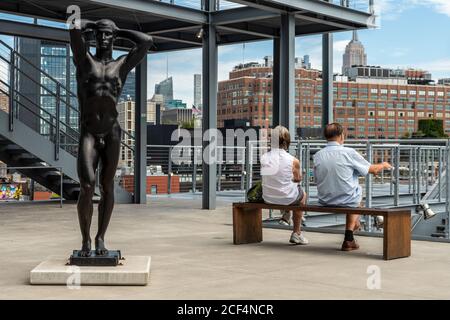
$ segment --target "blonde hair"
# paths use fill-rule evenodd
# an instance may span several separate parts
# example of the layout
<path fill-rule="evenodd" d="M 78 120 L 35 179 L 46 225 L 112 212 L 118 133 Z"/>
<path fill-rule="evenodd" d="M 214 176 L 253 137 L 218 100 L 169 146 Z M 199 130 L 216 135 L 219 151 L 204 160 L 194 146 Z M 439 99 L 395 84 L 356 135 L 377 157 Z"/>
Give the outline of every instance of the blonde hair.
<path fill-rule="evenodd" d="M 272 135 L 278 136 L 278 147 L 284 149 L 284 150 L 288 150 L 291 142 L 291 138 L 289 130 L 285 127 L 280 125 L 273 129 Z"/>

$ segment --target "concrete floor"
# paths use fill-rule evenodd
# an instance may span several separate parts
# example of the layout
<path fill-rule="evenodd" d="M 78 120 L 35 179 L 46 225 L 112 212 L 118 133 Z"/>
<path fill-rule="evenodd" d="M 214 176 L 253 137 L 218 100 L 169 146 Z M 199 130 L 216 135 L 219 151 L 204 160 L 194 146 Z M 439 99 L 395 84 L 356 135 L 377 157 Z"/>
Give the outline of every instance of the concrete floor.
<path fill-rule="evenodd" d="M 117 205 L 107 236 L 107 244 L 110 249 L 121 249 L 124 255 L 152 255 L 151 283 L 145 287 L 86 287 L 76 290 L 61 286 L 32 286 L 28 284 L 30 270 L 50 256 L 68 257 L 72 249 L 78 248 L 80 239 L 75 204 L 65 204 L 62 209 L 56 204 L 15 205 L 9 204 L 0 205 L 0 299 L 382 299 L 393 299 L 450 298 L 449 244 L 414 241 L 412 247 L 413 257 L 385 262 L 381 259 L 382 239 L 358 237 L 362 250 L 346 253 L 338 250 L 342 240 L 342 235 L 307 233 L 311 243 L 307 246 L 293 246 L 288 243 L 290 233 L 285 230 L 264 229 L 264 243 L 236 246 L 232 244 L 231 208 L 229 202 L 219 202 L 217 211 L 200 211 L 200 199 L 173 199 L 169 197 L 149 198 L 149 205 Z M 367 282 L 375 277 L 367 272 L 379 268 L 381 289 L 368 289 Z"/>

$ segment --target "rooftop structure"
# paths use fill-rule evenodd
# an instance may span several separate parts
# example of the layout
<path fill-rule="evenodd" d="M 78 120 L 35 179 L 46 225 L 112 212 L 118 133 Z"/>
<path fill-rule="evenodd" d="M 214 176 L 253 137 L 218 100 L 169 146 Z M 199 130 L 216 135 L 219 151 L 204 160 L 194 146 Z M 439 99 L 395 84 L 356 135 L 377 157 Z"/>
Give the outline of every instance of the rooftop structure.
<path fill-rule="evenodd" d="M 294 133 L 295 115 L 295 65 L 294 44 L 295 36 L 323 33 L 323 51 L 324 81 L 323 118 L 324 123 L 332 119 L 332 87 L 328 86 L 332 81 L 332 31 L 365 29 L 376 25 L 372 0 L 363 1 L 364 7 L 348 8 L 345 3 L 307 0 L 298 1 L 284 0 L 234 0 L 239 6 L 223 6 L 214 0 L 198 1 L 195 5 L 183 6 L 178 2 L 165 3 L 157 1 L 81 0 L 76 2 L 85 19 L 96 20 L 103 18 L 112 18 L 119 28 L 135 29 L 152 35 L 155 41 L 152 52 L 161 52 L 191 48 L 203 48 L 203 106 L 209 106 L 202 109 L 202 131 L 216 128 L 217 102 L 217 84 L 218 46 L 228 44 L 270 39 L 274 39 L 274 91 L 273 118 L 276 122 L 285 125 Z M 6 34 L 68 43 L 68 32 L 63 24 L 67 19 L 67 8 L 74 3 L 70 0 L 51 1 L 47 0 L 29 0 L 25 7 L 20 0 L 0 1 L 0 11 L 9 14 L 16 14 L 59 22 L 59 28 L 53 24 L 42 25 L 33 20 L 29 23 L 6 20 L 0 20 L 0 30 Z M 136 116 L 135 133 L 136 175 L 140 177 L 140 172 L 145 172 L 145 119 Z M 209 209 L 215 208 L 215 194 L 212 187 L 216 185 L 216 163 L 205 160 L 204 167 L 204 187 L 203 207 Z M 146 83 L 147 61 L 143 61 L 136 69 L 136 115 L 146 113 L 147 92 L 143 88 Z M 145 203 L 145 179 L 137 178 L 133 201 Z M 131 45 L 125 41 L 117 41 L 116 48 L 127 50 Z M 58 134 L 51 132 L 58 144 Z"/>

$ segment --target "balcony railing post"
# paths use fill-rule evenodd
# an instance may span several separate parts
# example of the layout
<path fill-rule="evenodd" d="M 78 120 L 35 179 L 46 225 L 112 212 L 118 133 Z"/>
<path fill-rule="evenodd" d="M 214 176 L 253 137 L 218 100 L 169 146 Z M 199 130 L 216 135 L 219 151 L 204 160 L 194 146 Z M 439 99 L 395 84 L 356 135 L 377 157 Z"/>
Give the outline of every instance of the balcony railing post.
<path fill-rule="evenodd" d="M 241 149 L 242 152 L 240 152 L 241 156 L 241 185 L 240 189 L 243 190 L 245 190 L 245 184 L 246 178 L 245 180 L 246 173 L 245 169 L 246 159 L 246 151 Z"/>
<path fill-rule="evenodd" d="M 168 164 L 168 168 L 167 179 L 168 187 L 167 185 L 168 194 L 171 194 L 171 190 L 172 172 L 172 147 L 169 147 Z"/>
<path fill-rule="evenodd" d="M 305 179 L 305 191 L 307 196 L 306 198 L 307 202 L 310 194 L 310 144 L 309 142 L 306 146 L 305 153 L 305 172 L 306 170 Z"/>
<path fill-rule="evenodd" d="M 372 206 L 372 178 L 370 174 L 368 174 L 365 179 L 366 186 L 365 200 L 365 204 L 366 208 L 371 208 Z M 367 160 L 370 163 L 374 162 L 373 161 L 372 150 L 373 150 L 372 145 L 369 140 L 367 142 L 366 148 Z M 366 226 L 366 230 L 370 232 L 372 231 L 372 229 L 371 216 L 367 215 L 365 217 Z"/>
<path fill-rule="evenodd" d="M 446 211 L 447 215 L 446 232 L 446 238 L 449 239 L 450 231 L 450 174 L 449 170 L 450 160 L 450 147 L 449 140 L 447 140 L 446 145 L 446 158 L 445 160 L 446 164 L 445 163 L 446 171 Z"/>
<path fill-rule="evenodd" d="M 247 199 L 247 191 L 251 188 L 252 180 L 252 145 L 251 141 L 248 141 L 247 144 L 246 152 L 245 156 L 246 172 L 246 178 L 245 195 L 246 201 Z"/>
<path fill-rule="evenodd" d="M 216 150 L 218 158 L 217 164 L 218 168 L 217 179 L 217 191 L 221 191 L 221 178 L 222 174 L 223 156 L 223 147 L 219 146 L 218 145 Z"/>
<path fill-rule="evenodd" d="M 303 173 L 304 163 L 302 156 L 302 142 L 299 140 L 298 139 L 296 153 L 297 158 L 300 162 L 300 172 Z M 304 179 L 299 183 L 304 186 Z"/>
<path fill-rule="evenodd" d="M 194 193 L 196 192 L 196 188 L 197 172 L 196 152 L 196 147 L 194 144 L 193 149 L 193 157 L 192 164 L 193 162 L 192 180 L 192 193 Z"/>
<path fill-rule="evenodd" d="M 60 86 L 58 82 L 56 85 L 56 107 L 55 105 L 56 111 L 55 136 L 55 161 L 59 160 L 60 139 Z"/>
<path fill-rule="evenodd" d="M 396 147 L 395 148 L 395 165 L 394 170 L 395 180 L 394 185 L 395 183 L 394 196 L 394 206 L 398 206 L 399 204 L 399 198 L 400 178 L 400 169 L 399 171 L 400 163 L 400 147 L 398 146 Z"/>
<path fill-rule="evenodd" d="M 369 0 L 369 13 L 374 14 L 375 12 L 374 0 Z"/>
<path fill-rule="evenodd" d="M 414 204 L 417 204 L 417 198 L 416 194 L 417 188 L 416 189 L 417 183 L 416 179 L 417 177 L 417 173 L 416 175 L 417 167 L 417 148 L 412 148 L 413 156 L 413 163 L 411 168 L 409 169 L 412 170 L 412 185 L 413 191 L 412 189 L 413 195 L 413 200 Z"/>
<path fill-rule="evenodd" d="M 442 149 L 443 148 L 439 147 L 438 156 L 439 157 L 438 162 L 438 193 L 439 191 L 438 197 L 438 201 L 441 202 L 442 200 L 442 186 L 441 182 L 442 172 Z"/>
<path fill-rule="evenodd" d="M 422 176 L 422 161 L 421 156 L 422 158 L 422 152 L 420 147 L 418 147 L 417 150 L 417 168 L 416 172 L 417 180 L 417 203 L 420 203 L 421 199 L 421 194 Z"/>

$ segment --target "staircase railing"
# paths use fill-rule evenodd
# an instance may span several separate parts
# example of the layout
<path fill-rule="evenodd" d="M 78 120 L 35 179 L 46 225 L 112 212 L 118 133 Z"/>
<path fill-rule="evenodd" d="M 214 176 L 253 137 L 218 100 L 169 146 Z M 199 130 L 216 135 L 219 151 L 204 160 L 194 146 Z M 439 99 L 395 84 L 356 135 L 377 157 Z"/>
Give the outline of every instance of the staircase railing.
<path fill-rule="evenodd" d="M 39 121 L 39 129 L 32 128 L 41 135 L 45 136 L 55 144 L 54 153 L 55 160 L 59 160 L 59 153 L 61 148 L 76 157 L 78 153 L 79 129 L 79 123 L 80 115 L 78 107 L 71 104 L 71 98 L 76 98 L 76 94 L 56 79 L 46 72 L 35 65 L 29 60 L 0 39 L 0 92 L 8 97 L 9 130 L 13 132 L 15 119 L 19 119 L 19 109 L 25 110 L 33 117 Z M 54 99 L 54 112 L 42 107 L 39 102 L 34 101 L 23 92 L 18 84 L 20 78 L 21 84 L 25 83 L 23 80 L 38 88 L 40 94 L 44 94 Z M 134 138 L 130 133 L 123 131 L 122 145 L 134 152 L 133 142 Z M 61 111 L 63 107 L 71 116 L 67 117 L 70 123 L 61 119 Z M 36 71 L 38 75 L 38 79 L 36 79 L 25 71 L 25 65 L 28 69 Z M 43 126 L 48 128 L 48 133 L 42 129 Z M 46 80 L 45 85 L 41 81 L 44 76 Z M 131 140 L 131 144 L 124 142 Z"/>

